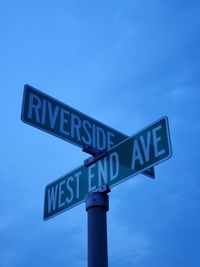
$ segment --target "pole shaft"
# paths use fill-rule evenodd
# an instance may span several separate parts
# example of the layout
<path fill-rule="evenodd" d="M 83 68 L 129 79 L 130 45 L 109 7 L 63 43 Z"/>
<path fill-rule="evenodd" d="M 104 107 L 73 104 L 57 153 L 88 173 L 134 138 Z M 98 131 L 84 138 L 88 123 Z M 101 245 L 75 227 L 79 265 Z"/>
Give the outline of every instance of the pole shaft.
<path fill-rule="evenodd" d="M 106 213 L 108 210 L 108 194 L 105 192 L 91 192 L 86 198 L 86 209 L 88 213 L 88 267 L 108 267 L 108 259 L 107 238 L 107 222 Z"/>

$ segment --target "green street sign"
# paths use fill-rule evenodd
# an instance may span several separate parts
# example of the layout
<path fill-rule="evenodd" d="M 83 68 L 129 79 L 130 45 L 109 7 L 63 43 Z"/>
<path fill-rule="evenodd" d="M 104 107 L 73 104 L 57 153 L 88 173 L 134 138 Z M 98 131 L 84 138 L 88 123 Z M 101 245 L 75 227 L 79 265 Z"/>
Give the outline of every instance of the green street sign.
<path fill-rule="evenodd" d="M 21 118 L 24 123 L 28 124 L 53 135 L 64 140 L 82 148 L 88 151 L 96 149 L 97 151 L 108 150 L 115 145 L 128 138 L 128 136 L 120 132 L 115 130 L 108 126 L 92 118 L 57 100 L 51 97 L 36 89 L 29 85 L 24 85 L 24 91 Z M 154 176 L 154 171 L 155 170 L 151 169 L 144 172 L 144 174 L 153 178 Z"/>
<path fill-rule="evenodd" d="M 84 201 L 86 195 L 90 192 L 95 191 L 107 184 L 110 188 L 126 180 L 131 177 L 136 175 L 170 158 L 172 154 L 169 131 L 168 122 L 167 117 L 164 117 L 154 123 L 136 134 L 110 149 L 104 158 L 94 163 L 88 167 L 81 166 L 46 186 L 45 190 L 44 211 L 44 220 L 50 219 L 50 218 L 75 206 Z"/>
<path fill-rule="evenodd" d="M 24 93 L 22 113 L 22 121 L 62 139 L 73 144 L 83 148 L 86 146 L 89 147 L 93 147 L 99 150 L 110 149 L 114 145 L 118 143 L 127 138 L 127 136 L 117 131 L 106 125 L 91 118 L 86 115 L 59 101 L 51 97 L 28 85 L 25 85 L 24 89 Z"/>

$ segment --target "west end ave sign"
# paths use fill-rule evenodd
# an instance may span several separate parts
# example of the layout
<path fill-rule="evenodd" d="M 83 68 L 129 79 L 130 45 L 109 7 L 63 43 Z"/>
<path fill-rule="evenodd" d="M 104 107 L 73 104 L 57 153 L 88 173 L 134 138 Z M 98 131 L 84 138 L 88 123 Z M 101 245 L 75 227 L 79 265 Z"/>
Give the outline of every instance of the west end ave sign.
<path fill-rule="evenodd" d="M 109 149 L 107 155 L 102 159 L 93 164 L 88 167 L 82 166 L 63 176 L 46 186 L 45 192 L 44 209 L 44 220 L 50 219 L 52 217 L 75 206 L 84 201 L 86 195 L 90 192 L 95 191 L 104 185 L 107 185 L 111 188 L 127 179 L 140 173 L 145 170 L 158 164 L 170 158 L 172 154 L 169 131 L 168 122 L 167 117 L 164 117 L 117 145 Z"/>
<path fill-rule="evenodd" d="M 22 121 L 28 124 L 53 135 L 64 140 L 89 151 L 98 150 L 96 151 L 108 150 L 115 145 L 119 144 L 119 143 L 128 138 L 128 136 L 92 118 L 53 98 L 49 96 L 29 85 L 24 85 L 24 92 L 22 110 L 21 117 Z M 154 171 L 153 167 L 144 171 L 143 175 L 144 174 L 153 178 L 154 176 Z"/>

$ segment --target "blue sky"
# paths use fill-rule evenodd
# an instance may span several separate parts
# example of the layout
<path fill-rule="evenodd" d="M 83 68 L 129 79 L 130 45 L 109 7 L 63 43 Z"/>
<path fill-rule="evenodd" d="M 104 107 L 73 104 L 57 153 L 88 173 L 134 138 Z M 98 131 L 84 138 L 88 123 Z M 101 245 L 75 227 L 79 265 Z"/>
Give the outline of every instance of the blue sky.
<path fill-rule="evenodd" d="M 68 266 L 72 267 L 87 266 L 87 216 L 84 203 L 48 221 L 42 221 L 44 193 L 44 186 L 82 164 L 87 155 L 73 145 L 22 123 L 20 117 L 24 83 L 28 84 L 130 136 L 166 114 L 169 118 L 173 154 L 172 158 L 156 167 L 156 180 L 151 180 L 141 174 L 115 187 L 110 194 L 110 209 L 108 217 L 109 266 L 162 267 L 200 267 L 199 245 L 200 237 L 200 198 L 199 143 L 200 125 L 199 121 L 200 83 L 200 38 L 199 1 L 165 1 L 126 0 L 94 1 L 66 1 L 62 0 L 54 1 L 41 0 L 19 1 L 9 0 L 0 2 L 0 74 L 1 101 L 0 110 L 1 125 L 0 180 L 0 201 L 1 205 L 0 226 L 0 267 L 50 266 Z"/>

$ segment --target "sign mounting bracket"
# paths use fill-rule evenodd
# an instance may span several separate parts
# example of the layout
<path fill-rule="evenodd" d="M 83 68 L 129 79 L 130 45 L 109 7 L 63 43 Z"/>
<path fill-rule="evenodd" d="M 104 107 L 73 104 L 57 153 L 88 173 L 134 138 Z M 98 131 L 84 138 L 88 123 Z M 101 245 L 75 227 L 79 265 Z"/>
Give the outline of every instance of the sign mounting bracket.
<path fill-rule="evenodd" d="M 107 155 L 107 149 L 101 150 L 95 149 L 97 148 L 89 147 L 85 146 L 83 149 L 83 151 L 92 155 L 92 156 L 85 160 L 84 161 L 84 166 L 87 167 L 88 167 L 94 163 L 101 159 Z"/>

